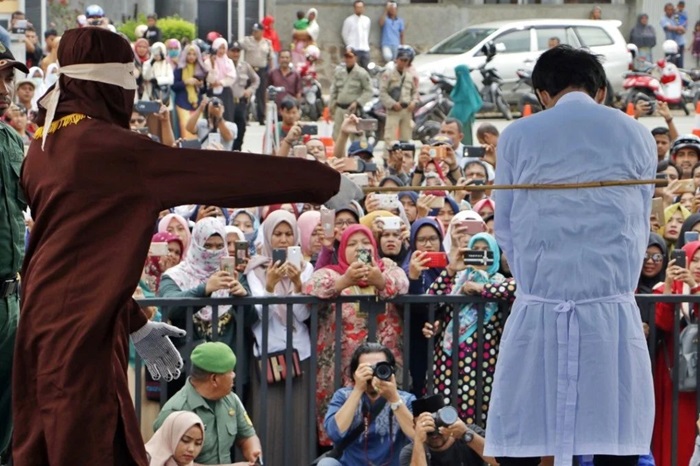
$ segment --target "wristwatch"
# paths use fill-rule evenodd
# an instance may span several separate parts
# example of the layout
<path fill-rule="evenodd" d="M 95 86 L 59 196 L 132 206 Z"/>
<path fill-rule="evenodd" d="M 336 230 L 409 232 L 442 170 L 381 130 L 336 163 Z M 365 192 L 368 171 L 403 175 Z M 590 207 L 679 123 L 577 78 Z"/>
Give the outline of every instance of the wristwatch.
<path fill-rule="evenodd" d="M 394 402 L 390 402 L 389 405 L 392 411 L 395 411 L 404 403 L 402 399 L 397 400 L 399 401 Z"/>
<path fill-rule="evenodd" d="M 474 433 L 471 430 L 467 429 L 467 430 L 463 437 L 464 442 L 468 444 L 472 441 L 474 437 Z"/>

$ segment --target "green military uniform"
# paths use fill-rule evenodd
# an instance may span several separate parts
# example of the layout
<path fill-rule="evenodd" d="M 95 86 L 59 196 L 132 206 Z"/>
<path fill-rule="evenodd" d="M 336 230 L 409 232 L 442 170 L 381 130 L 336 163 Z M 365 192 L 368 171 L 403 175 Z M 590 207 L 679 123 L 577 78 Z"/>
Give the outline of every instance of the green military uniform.
<path fill-rule="evenodd" d="M 387 112 L 386 122 L 384 136 L 386 148 L 390 147 L 391 141 L 398 140 L 406 141 L 411 140 L 412 130 L 411 126 L 412 122 L 412 112 L 405 108 L 411 103 L 417 103 L 419 98 L 417 87 L 417 80 L 411 71 L 407 69 L 402 73 L 395 69 L 391 69 L 385 71 L 382 75 L 380 85 L 380 99 Z M 403 108 L 399 110 L 392 109 L 396 103 L 402 104 Z"/>
<path fill-rule="evenodd" d="M 368 72 L 363 68 L 357 64 L 349 71 L 345 65 L 341 65 L 336 68 L 330 92 L 330 107 L 333 112 L 334 117 L 333 138 L 337 140 L 344 117 L 352 103 L 357 103 L 357 108 L 361 109 L 372 97 L 373 92 Z"/>
<path fill-rule="evenodd" d="M 24 239 L 25 229 L 23 213 L 27 206 L 26 201 L 19 185 L 20 173 L 24 153 L 22 140 L 13 129 L 4 123 L 0 123 L 0 206 L 0 455 L 9 447 L 12 428 L 11 405 L 11 382 L 13 350 L 19 314 L 19 302 L 17 290 L 17 279 L 24 253 Z"/>
<path fill-rule="evenodd" d="M 243 405 L 238 396 L 232 393 L 217 401 L 208 400 L 202 397 L 188 380 L 184 387 L 173 396 L 163 407 L 153 426 L 155 431 L 161 426 L 168 415 L 175 411 L 188 411 L 193 412 L 201 418 L 205 427 L 205 438 L 202 450 L 195 461 L 200 464 L 227 464 L 232 463 L 230 451 L 236 440 L 252 437 L 256 434 L 249 417 Z"/>

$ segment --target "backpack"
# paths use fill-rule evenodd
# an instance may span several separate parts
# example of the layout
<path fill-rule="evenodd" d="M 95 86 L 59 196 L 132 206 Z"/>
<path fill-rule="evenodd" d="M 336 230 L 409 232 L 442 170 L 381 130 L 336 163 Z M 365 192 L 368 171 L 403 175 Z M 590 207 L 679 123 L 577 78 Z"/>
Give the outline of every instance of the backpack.
<path fill-rule="evenodd" d="M 696 321 L 695 323 L 690 323 L 680 332 L 679 343 L 679 361 L 678 365 L 679 383 L 679 392 L 693 392 L 697 390 L 698 350 L 698 325 Z"/>

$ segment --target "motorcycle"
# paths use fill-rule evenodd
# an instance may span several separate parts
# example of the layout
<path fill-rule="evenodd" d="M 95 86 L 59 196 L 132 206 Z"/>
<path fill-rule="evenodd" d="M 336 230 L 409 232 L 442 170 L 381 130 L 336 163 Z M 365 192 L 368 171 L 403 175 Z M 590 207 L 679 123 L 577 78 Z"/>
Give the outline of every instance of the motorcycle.
<path fill-rule="evenodd" d="M 496 47 L 493 42 L 489 42 L 482 47 L 482 52 L 487 57 L 485 63 L 474 69 L 470 69 L 470 71 L 479 71 L 482 76 L 482 89 L 479 91 L 482 98 L 483 104 L 480 112 L 487 112 L 497 110 L 502 113 L 507 120 L 512 120 L 512 114 L 510 108 L 503 95 L 501 88 L 503 80 L 494 68 L 487 67 L 496 54 Z"/>
<path fill-rule="evenodd" d="M 414 112 L 414 126 L 412 136 L 413 140 L 419 140 L 425 144 L 436 135 L 439 133 L 441 122 L 446 119 L 454 105 L 450 98 L 450 94 L 455 86 L 456 82 L 455 78 L 436 73 L 432 73 L 430 79 L 433 84 L 433 86 L 429 92 L 420 98 L 420 102 Z"/>
<path fill-rule="evenodd" d="M 697 105 L 700 100 L 700 69 L 684 70 L 686 69 L 679 69 L 682 78 L 683 86 L 682 94 L 685 102 L 693 104 L 693 108 L 697 108 Z"/>
<path fill-rule="evenodd" d="M 300 103 L 300 107 L 302 118 L 311 121 L 317 121 L 321 116 L 325 107 L 323 99 L 321 85 L 314 75 L 309 74 L 302 78 L 302 98 Z"/>
<path fill-rule="evenodd" d="M 521 94 L 518 105 L 519 110 L 522 116 L 526 105 L 530 105 L 532 113 L 536 113 L 542 110 L 541 105 L 534 92 L 532 84 L 532 68 L 528 69 L 519 69 L 515 72 L 519 79 L 513 89 L 513 92 L 517 92 L 521 87 L 525 87 L 528 91 Z"/>
<path fill-rule="evenodd" d="M 669 106 L 683 109 L 686 115 L 690 115 L 683 94 L 683 82 L 681 74 L 677 66 L 668 57 L 658 60 L 657 64 L 649 64 L 645 67 L 635 67 L 635 70 L 624 74 L 623 89 L 627 91 L 623 100 L 623 108 L 627 108 L 630 103 L 635 104 L 641 94 L 645 100 L 666 102 Z"/>

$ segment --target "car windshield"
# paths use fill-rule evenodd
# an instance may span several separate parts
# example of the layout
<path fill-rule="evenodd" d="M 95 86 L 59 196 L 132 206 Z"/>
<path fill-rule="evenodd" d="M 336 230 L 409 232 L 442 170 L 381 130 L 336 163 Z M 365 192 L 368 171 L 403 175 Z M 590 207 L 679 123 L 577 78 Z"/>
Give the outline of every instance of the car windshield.
<path fill-rule="evenodd" d="M 467 52 L 482 41 L 488 36 L 497 30 L 495 29 L 468 28 L 437 44 L 428 51 L 429 54 L 461 54 Z"/>

